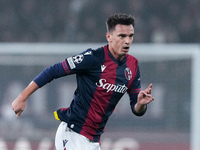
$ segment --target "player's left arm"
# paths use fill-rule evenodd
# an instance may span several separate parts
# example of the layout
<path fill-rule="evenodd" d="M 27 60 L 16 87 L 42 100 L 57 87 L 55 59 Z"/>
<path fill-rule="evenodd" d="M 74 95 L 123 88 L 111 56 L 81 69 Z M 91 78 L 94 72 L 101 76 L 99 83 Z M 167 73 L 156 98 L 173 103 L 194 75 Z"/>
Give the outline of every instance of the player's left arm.
<path fill-rule="evenodd" d="M 137 103 L 136 103 L 134 108 L 135 112 L 139 114 L 143 112 L 147 109 L 146 106 L 147 108 L 147 104 L 148 104 L 154 100 L 154 98 L 151 94 L 152 88 L 152 84 L 150 84 L 144 91 L 140 91 L 137 98 Z"/>
<path fill-rule="evenodd" d="M 135 78 L 133 82 L 129 88 L 127 92 L 128 92 L 130 99 L 130 103 L 132 111 L 135 115 L 140 116 L 144 115 L 147 109 L 147 104 L 154 100 L 154 99 L 151 94 L 152 86 L 152 84 L 150 84 L 148 88 L 142 91 L 141 92 L 141 87 L 140 74 L 139 65 L 138 65 L 136 74 Z"/>

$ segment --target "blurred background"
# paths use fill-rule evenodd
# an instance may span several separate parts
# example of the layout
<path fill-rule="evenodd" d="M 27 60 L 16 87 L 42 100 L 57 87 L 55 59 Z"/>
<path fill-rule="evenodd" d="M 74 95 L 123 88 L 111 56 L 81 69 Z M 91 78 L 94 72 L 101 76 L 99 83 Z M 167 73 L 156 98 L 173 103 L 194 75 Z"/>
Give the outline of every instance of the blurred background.
<path fill-rule="evenodd" d="M 123 97 L 107 124 L 105 133 L 102 136 L 102 150 L 175 150 L 179 149 L 184 150 L 189 150 L 191 141 L 191 116 L 193 64 L 193 52 L 184 53 L 187 51 L 192 51 L 199 50 L 200 34 L 200 0 L 178 0 L 174 1 L 168 0 L 101 0 L 92 1 L 86 0 L 62 0 L 58 1 L 48 0 L 22 0 L 18 1 L 6 0 L 0 0 L 0 93 L 0 150 L 54 150 L 54 137 L 59 122 L 54 119 L 53 112 L 61 107 L 68 107 L 72 98 L 72 94 L 76 88 L 75 76 L 70 76 L 56 80 L 40 89 L 30 97 L 27 106 L 25 110 L 20 118 L 16 118 L 11 108 L 11 103 L 18 95 L 32 80 L 37 75 L 44 69 L 53 64 L 61 61 L 70 56 L 77 54 L 90 47 L 95 48 L 107 44 L 105 36 L 106 30 L 105 22 L 108 16 L 117 13 L 124 13 L 133 15 L 136 20 L 134 42 L 130 53 L 138 58 L 140 65 L 142 84 L 143 89 L 153 82 L 154 87 L 153 94 L 156 100 L 149 105 L 147 113 L 142 117 L 137 117 L 132 114 L 127 95 Z M 181 53 L 177 57 L 177 51 Z M 153 51 L 160 48 L 160 51 Z M 166 53 L 170 50 L 170 54 Z"/>
<path fill-rule="evenodd" d="M 37 0 L 22 0 L 18 1 L 6 0 L 0 0 L 0 16 L 1 20 L 0 27 L 0 41 L 3 42 L 105 42 L 105 23 L 108 16 L 115 13 L 125 13 L 133 15 L 136 19 L 136 24 L 135 28 L 136 35 L 134 41 L 141 43 L 160 42 L 171 43 L 194 43 L 200 41 L 200 8 L 199 10 L 200 0 L 178 0 L 174 1 L 168 0 L 122 0 L 99 0 L 95 1 L 85 0 L 62 0 L 58 1 L 50 0 L 45 0 L 41 1 Z"/>

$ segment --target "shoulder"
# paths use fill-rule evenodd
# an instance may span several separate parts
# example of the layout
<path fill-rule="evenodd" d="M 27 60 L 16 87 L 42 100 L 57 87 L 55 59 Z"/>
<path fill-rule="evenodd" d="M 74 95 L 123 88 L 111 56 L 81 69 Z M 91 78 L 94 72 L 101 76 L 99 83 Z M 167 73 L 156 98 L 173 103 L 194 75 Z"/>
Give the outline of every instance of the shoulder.
<path fill-rule="evenodd" d="M 102 63 L 105 59 L 104 49 L 103 48 L 93 49 L 90 48 L 86 50 L 81 53 L 80 53 L 77 55 L 72 56 L 73 63 L 75 64 L 76 68 L 89 68 L 89 69 L 93 68 Z"/>
<path fill-rule="evenodd" d="M 96 49 L 90 49 L 92 48 L 87 49 L 84 53 L 84 55 L 89 55 L 90 57 L 90 55 L 94 57 L 100 57 L 105 55 L 104 51 L 104 47 L 100 47 Z"/>
<path fill-rule="evenodd" d="M 136 64 L 134 63 L 138 64 L 138 59 L 133 56 L 129 54 L 126 55 L 127 61 L 127 63 L 133 63 Z"/>
<path fill-rule="evenodd" d="M 105 55 L 104 48 L 103 47 L 99 47 L 101 48 L 93 49 L 90 48 L 83 52 L 82 51 L 82 55 L 85 56 L 83 57 L 90 60 L 91 61 L 100 61 L 104 59 Z"/>

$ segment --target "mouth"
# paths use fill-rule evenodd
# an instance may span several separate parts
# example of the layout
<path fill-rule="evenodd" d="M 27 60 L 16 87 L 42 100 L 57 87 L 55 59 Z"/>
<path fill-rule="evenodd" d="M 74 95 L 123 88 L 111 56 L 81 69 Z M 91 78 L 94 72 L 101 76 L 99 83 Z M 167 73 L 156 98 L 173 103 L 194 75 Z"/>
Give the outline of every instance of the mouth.
<path fill-rule="evenodd" d="M 125 52 L 129 51 L 129 47 L 123 47 L 123 49 Z"/>

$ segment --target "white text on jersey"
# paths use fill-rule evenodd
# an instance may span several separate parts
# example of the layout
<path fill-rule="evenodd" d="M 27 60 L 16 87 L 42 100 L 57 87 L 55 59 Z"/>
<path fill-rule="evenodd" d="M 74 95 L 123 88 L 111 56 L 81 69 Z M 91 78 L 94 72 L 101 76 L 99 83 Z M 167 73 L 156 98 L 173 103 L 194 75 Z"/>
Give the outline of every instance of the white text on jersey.
<path fill-rule="evenodd" d="M 115 91 L 113 92 L 121 93 L 125 93 L 126 92 L 128 88 L 124 85 L 115 85 L 110 83 L 106 83 L 106 79 L 100 79 L 98 83 L 95 84 L 99 87 L 103 87 L 102 88 L 108 91 L 105 92 Z"/>

